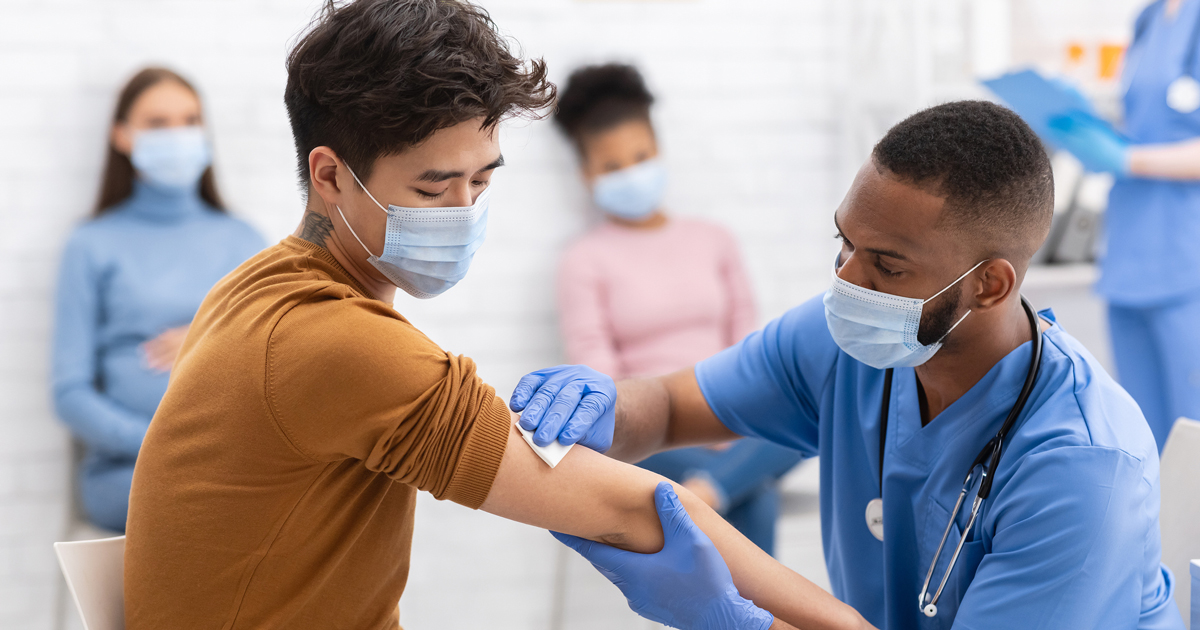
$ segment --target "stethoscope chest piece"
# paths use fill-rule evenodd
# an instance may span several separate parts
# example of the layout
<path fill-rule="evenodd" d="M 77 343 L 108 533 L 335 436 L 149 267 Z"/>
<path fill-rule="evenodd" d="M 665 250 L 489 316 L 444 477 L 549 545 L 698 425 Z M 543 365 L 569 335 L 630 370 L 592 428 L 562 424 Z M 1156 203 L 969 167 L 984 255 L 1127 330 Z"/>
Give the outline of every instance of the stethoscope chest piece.
<path fill-rule="evenodd" d="M 1181 114 L 1190 114 L 1200 109 L 1200 81 L 1189 75 L 1185 75 L 1178 78 L 1169 85 L 1167 92 L 1167 105 Z"/>
<path fill-rule="evenodd" d="M 882 541 L 884 536 L 883 517 L 883 502 L 881 498 L 873 498 L 867 505 L 865 512 L 865 516 L 868 529 L 877 540 Z"/>

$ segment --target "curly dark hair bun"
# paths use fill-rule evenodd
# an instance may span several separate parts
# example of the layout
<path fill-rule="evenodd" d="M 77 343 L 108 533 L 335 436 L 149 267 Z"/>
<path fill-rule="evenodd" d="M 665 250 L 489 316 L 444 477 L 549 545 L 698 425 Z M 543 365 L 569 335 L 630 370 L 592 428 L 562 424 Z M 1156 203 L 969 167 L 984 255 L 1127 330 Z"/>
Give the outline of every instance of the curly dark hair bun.
<path fill-rule="evenodd" d="M 578 144 L 586 135 L 607 129 L 631 119 L 649 120 L 649 109 L 654 100 L 638 70 L 630 65 L 612 63 L 585 67 L 575 70 L 570 76 L 557 101 L 554 121 L 564 132 Z"/>
<path fill-rule="evenodd" d="M 486 128 L 511 115 L 539 116 L 537 112 L 554 101 L 555 87 L 547 80 L 546 65 L 541 59 L 527 63 L 512 52 L 485 10 L 465 0 L 358 0 L 342 4 L 329 0 L 313 25 L 294 47 L 287 60 L 288 80 L 284 97 L 295 140 L 302 188 L 308 188 L 308 155 L 316 146 L 329 146 L 351 165 L 365 181 L 378 157 L 397 153 L 424 141 L 436 131 L 479 117 Z"/>

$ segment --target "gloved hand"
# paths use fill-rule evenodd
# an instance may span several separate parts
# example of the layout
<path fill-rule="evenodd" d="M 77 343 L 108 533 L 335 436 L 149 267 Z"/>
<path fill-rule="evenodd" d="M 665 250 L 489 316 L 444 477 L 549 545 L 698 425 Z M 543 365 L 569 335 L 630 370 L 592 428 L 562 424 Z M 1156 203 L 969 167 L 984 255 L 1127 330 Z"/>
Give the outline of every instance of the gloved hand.
<path fill-rule="evenodd" d="M 1051 141 L 1072 154 L 1081 161 L 1087 170 L 1094 172 L 1106 172 L 1121 176 L 1129 174 L 1129 144 L 1094 119 L 1081 113 L 1071 113 L 1052 118 L 1049 122 Z"/>
<path fill-rule="evenodd" d="M 509 408 L 515 412 L 523 412 L 519 424 L 523 429 L 534 432 L 533 441 L 537 446 L 546 446 L 556 439 L 563 445 L 577 443 L 602 453 L 606 452 L 612 444 L 615 421 L 616 386 L 612 378 L 586 366 L 562 365 L 530 373 L 521 379 L 510 398 Z"/>
<path fill-rule="evenodd" d="M 556 538 L 585 557 L 625 595 L 631 609 L 643 617 L 668 626 L 685 630 L 766 630 L 774 623 L 774 617 L 739 594 L 723 559 L 705 534 L 695 526 L 669 483 L 663 482 L 655 490 L 655 503 L 663 529 L 665 541 L 663 549 L 653 555 L 628 552 L 573 536 L 552 532 Z"/>

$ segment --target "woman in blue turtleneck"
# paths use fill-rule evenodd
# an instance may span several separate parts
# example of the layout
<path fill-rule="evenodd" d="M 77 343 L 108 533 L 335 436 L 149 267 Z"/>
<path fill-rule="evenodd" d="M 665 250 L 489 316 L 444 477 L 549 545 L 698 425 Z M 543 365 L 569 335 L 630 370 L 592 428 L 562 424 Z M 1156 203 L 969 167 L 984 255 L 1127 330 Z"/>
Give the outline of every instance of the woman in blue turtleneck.
<path fill-rule="evenodd" d="M 94 218 L 77 228 L 65 246 L 58 287 L 53 364 L 54 400 L 58 414 L 87 449 L 80 476 L 82 504 L 90 519 L 101 528 L 124 531 L 133 466 L 147 427 L 167 387 L 169 373 L 188 326 L 204 297 L 215 283 L 264 246 L 261 237 L 245 223 L 226 214 L 216 190 L 211 169 L 211 149 L 202 129 L 201 107 L 196 90 L 178 74 L 154 67 L 136 74 L 119 94 L 100 199 Z"/>

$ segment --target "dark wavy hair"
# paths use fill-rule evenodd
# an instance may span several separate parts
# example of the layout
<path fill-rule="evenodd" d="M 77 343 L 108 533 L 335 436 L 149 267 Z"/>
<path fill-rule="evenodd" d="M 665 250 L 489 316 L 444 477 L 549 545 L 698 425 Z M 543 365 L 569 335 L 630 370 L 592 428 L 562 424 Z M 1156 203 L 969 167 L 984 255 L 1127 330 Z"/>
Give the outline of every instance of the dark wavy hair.
<path fill-rule="evenodd" d="M 630 65 L 611 63 L 579 68 L 572 73 L 557 101 L 554 121 L 582 152 L 587 136 L 609 129 L 629 120 L 650 120 L 649 111 L 654 99 L 638 70 Z"/>
<path fill-rule="evenodd" d="M 309 183 L 308 157 L 313 148 L 327 145 L 354 168 L 360 179 L 367 180 L 378 157 L 395 154 L 420 143 L 438 130 L 480 117 L 484 128 L 491 127 L 510 115 L 540 116 L 537 112 L 554 101 L 555 87 L 548 81 L 545 63 L 540 59 L 527 63 L 514 54 L 485 9 L 462 0 L 361 0 L 340 4 L 329 0 L 287 58 L 288 80 L 284 97 L 295 141 L 301 189 L 306 191 Z"/>
<path fill-rule="evenodd" d="M 131 196 L 135 174 L 130 158 L 117 150 L 112 144 L 111 128 L 99 196 L 92 216 L 101 216 Z M 174 71 L 159 67 L 150 67 L 140 71 L 130 78 L 120 91 L 110 127 L 125 123 L 134 104 L 143 93 L 152 87 L 166 81 L 173 81 L 185 87 L 199 98 L 199 94 L 192 84 Z M 200 180 L 200 197 L 216 210 L 224 212 L 225 206 L 218 192 L 211 165 L 203 173 Z"/>

